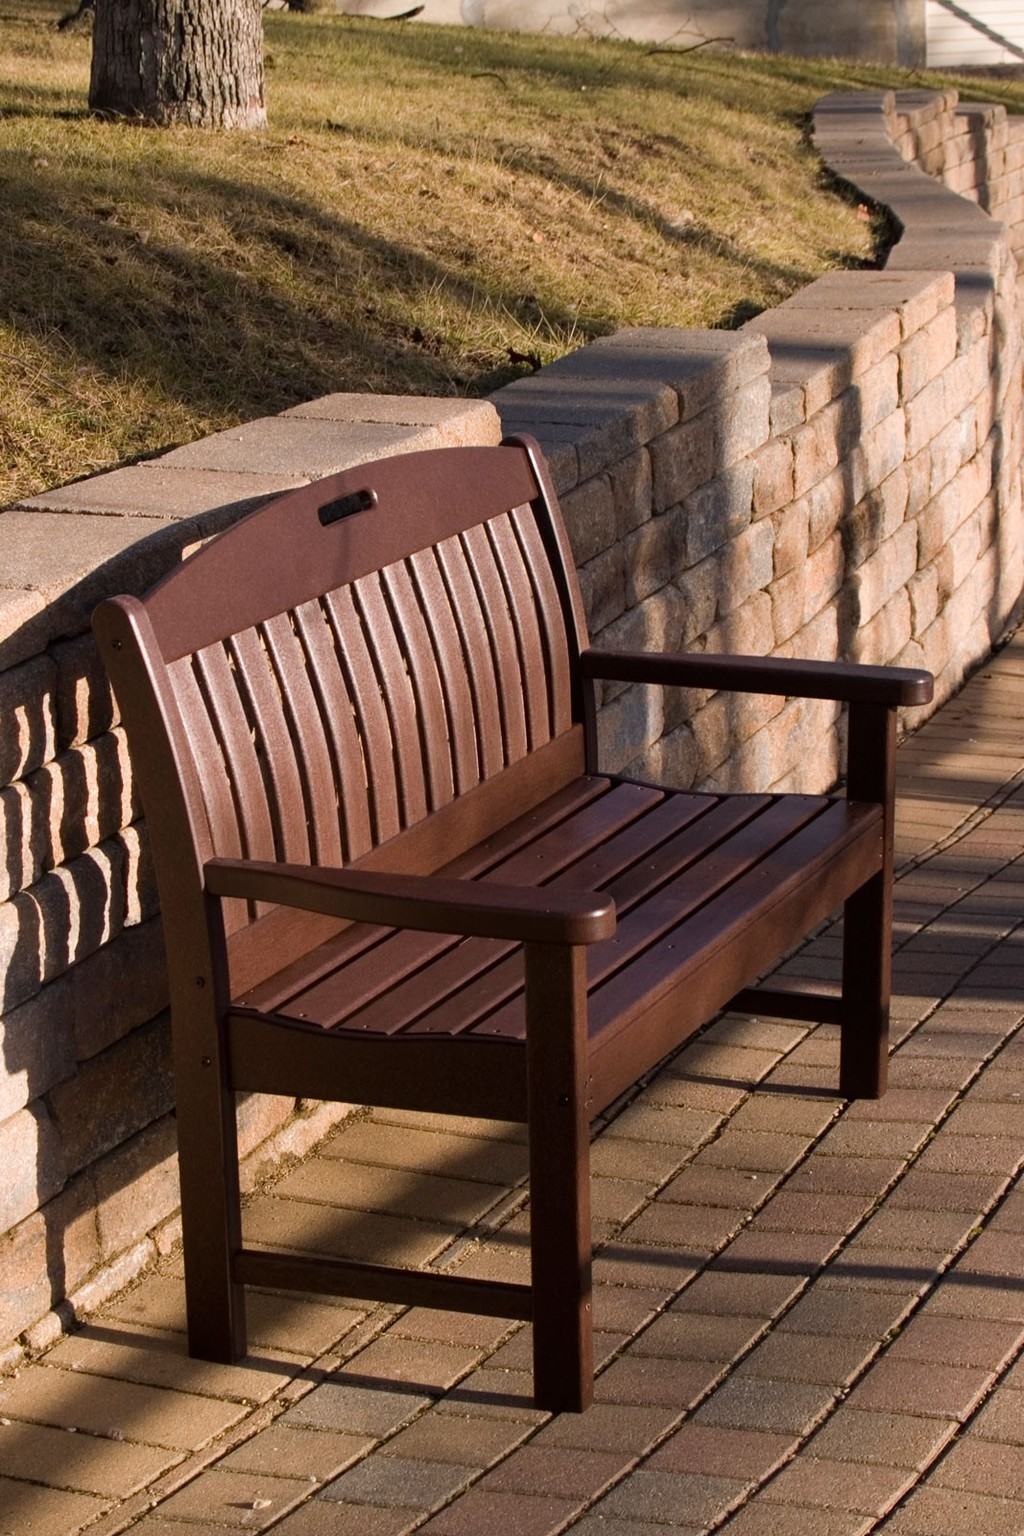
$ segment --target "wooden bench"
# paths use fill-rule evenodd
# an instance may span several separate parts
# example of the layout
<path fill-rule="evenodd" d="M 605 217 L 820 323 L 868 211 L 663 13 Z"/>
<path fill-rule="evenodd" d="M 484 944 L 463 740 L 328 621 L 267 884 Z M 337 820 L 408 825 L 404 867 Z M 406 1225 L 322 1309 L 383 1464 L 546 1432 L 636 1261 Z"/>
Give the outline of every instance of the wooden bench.
<path fill-rule="evenodd" d="M 169 958 L 190 1351 L 228 1361 L 245 1353 L 244 1286 L 254 1284 L 532 1319 L 536 1402 L 547 1410 L 584 1409 L 592 1395 L 588 1126 L 593 1117 L 723 1006 L 841 1024 L 840 1093 L 875 1097 L 884 1087 L 889 999 L 895 706 L 928 701 L 932 679 L 924 672 L 756 658 L 622 654 L 589 649 L 574 565 L 543 459 L 529 438 L 494 448 L 449 449 L 382 460 L 291 492 L 263 506 L 187 560 L 145 597 L 105 601 L 93 623 L 126 723 L 154 850 Z M 526 1122 L 530 1133 L 531 1285 L 486 1281 L 244 1247 L 239 1208 L 234 1094 L 249 1090 Z M 596 759 L 594 684 L 600 679 L 838 699 L 850 704 L 847 796 L 682 793 L 600 772 Z M 793 944 L 845 902 L 842 996 L 755 988 Z"/>

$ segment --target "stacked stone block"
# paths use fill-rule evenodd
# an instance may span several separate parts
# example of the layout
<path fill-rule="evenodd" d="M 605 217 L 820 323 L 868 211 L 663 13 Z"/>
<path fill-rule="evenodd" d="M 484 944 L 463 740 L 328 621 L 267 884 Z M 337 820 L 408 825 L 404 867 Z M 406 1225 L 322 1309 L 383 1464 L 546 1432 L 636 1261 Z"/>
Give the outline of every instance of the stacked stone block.
<path fill-rule="evenodd" d="M 123 730 L 87 627 L 92 606 L 105 594 L 143 591 L 195 545 L 274 493 L 360 461 L 396 451 L 497 439 L 497 417 L 486 403 L 336 396 L 205 440 L 152 461 L 68 486 L 0 514 L 4 560 L 0 583 L 0 982 L 0 1200 L 0 1362 L 19 1358 L 19 1336 L 31 1346 L 44 1343 L 72 1308 L 86 1309 L 175 1240 L 178 1197 L 163 949 L 154 879 Z M 240 1107 L 240 1141 L 250 1177 L 266 1162 L 311 1146 L 348 1107 L 252 1095 Z"/>
<path fill-rule="evenodd" d="M 1024 119 L 1011 117 L 1001 104 L 960 102 L 956 91 L 936 92 L 898 92 L 887 120 L 888 135 L 901 157 L 940 181 L 947 189 L 974 203 L 1005 226 L 1010 249 L 1019 256 L 1024 249 Z"/>

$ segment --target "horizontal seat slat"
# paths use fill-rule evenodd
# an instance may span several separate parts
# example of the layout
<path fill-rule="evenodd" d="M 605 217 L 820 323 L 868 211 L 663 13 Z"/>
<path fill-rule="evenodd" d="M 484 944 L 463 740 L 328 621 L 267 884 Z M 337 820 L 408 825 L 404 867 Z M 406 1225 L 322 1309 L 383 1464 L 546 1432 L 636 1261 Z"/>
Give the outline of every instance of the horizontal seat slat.
<path fill-rule="evenodd" d="M 653 977 L 670 976 L 733 927 L 733 917 L 769 900 L 790 867 L 798 880 L 805 857 L 815 860 L 819 846 L 834 851 L 850 828 L 847 803 L 822 797 L 737 796 L 724 799 L 659 792 L 649 787 L 587 778 L 540 809 L 541 826 L 520 825 L 517 836 L 499 837 L 459 858 L 445 872 L 476 878 L 605 889 L 616 899 L 620 915 L 616 938 L 594 947 L 587 956 L 593 1032 L 608 1028 L 635 993 L 647 996 Z M 270 983 L 239 1002 L 346 1034 L 455 1036 L 464 1033 L 514 1039 L 524 1037 L 522 954 L 517 945 L 408 931 L 398 932 L 355 925 L 323 958 L 325 975 L 303 975 L 301 963 L 284 982 Z"/>
<path fill-rule="evenodd" d="M 295 994 L 277 1010 L 294 1017 L 317 1019 L 334 1027 L 349 1018 L 352 1026 L 389 1031 L 405 1025 L 412 1033 L 456 1034 L 487 1019 L 487 1033 L 521 1035 L 522 960 L 516 945 L 483 941 L 461 942 L 450 938 L 409 933 L 390 936 L 380 948 L 335 972 L 328 987 L 318 994 Z M 550 883 L 607 889 L 625 911 L 724 845 L 732 850 L 720 879 L 729 879 L 738 861 L 750 860 L 793 824 L 795 816 L 776 810 L 751 842 L 734 846 L 735 835 L 745 826 L 773 808 L 770 796 L 746 796 L 720 802 L 713 797 L 674 793 L 665 799 L 648 787 L 622 784 L 617 792 L 642 797 L 633 803 L 648 813 L 617 832 L 593 853 L 588 850 L 582 813 L 557 827 L 564 860 L 572 849 L 587 856 L 570 862 L 562 875 L 555 874 Z M 514 881 L 528 874 L 536 856 L 531 844 L 510 861 L 493 866 L 494 877 Z M 662 926 L 679 914 L 673 882 L 654 915 Z M 687 887 L 691 904 L 697 904 L 706 893 L 702 866 Z M 495 1029 L 488 1015 L 515 999 Z M 619 963 L 622 951 L 619 946 L 606 952 L 605 967 Z M 825 802 L 805 800 L 798 814 L 806 817 Z M 368 1000 L 357 1020 L 354 999 Z M 592 838 L 602 824 L 595 819 Z M 641 932 L 649 939 L 650 924 Z"/>
<path fill-rule="evenodd" d="M 358 990 L 361 972 L 355 963 L 363 956 L 367 967 L 362 980 L 381 984 L 383 954 L 366 955 L 386 938 L 394 949 L 395 967 L 388 962 L 385 975 L 394 982 L 443 948 L 458 942 L 450 937 L 353 925 L 285 970 L 238 997 L 238 1005 L 283 1013 L 296 1018 L 307 1011 L 303 993 L 343 969 L 345 989 Z M 563 881 L 588 888 L 600 888 L 612 875 L 645 859 L 654 872 L 664 871 L 663 846 L 690 823 L 716 809 L 713 797 L 664 794 L 642 787 L 656 802 L 640 820 L 628 824 L 610 845 L 606 843 L 569 867 Z M 513 860 L 526 854 L 545 834 L 567 825 L 610 787 L 607 779 L 590 776 L 578 780 L 441 870 L 448 876 L 472 878 L 489 869 L 502 880 L 516 874 Z M 750 797 L 739 810 L 720 809 L 709 842 L 756 806 L 767 803 L 764 797 Z"/>
<path fill-rule="evenodd" d="M 599 776 L 585 776 L 550 796 L 541 804 L 438 870 L 451 878 L 479 878 L 494 870 L 610 790 L 610 780 Z M 431 942 L 444 937 L 411 931 L 398 935 L 392 930 L 360 924 L 351 927 L 328 947 L 300 959 L 290 973 L 277 975 L 238 999 L 247 1005 L 281 1010 L 305 990 L 326 979 L 334 971 L 391 934 L 396 945 L 395 956 L 401 965 L 402 942 L 416 947 L 415 953 L 427 956 Z M 388 867 L 385 860 L 360 861 L 358 868 Z M 356 976 L 346 971 L 347 981 L 355 983 Z"/>
<path fill-rule="evenodd" d="M 637 869 L 645 871 L 641 879 L 655 885 L 667 874 L 694 860 L 738 819 L 721 811 L 714 797 L 676 795 L 650 812 L 624 836 L 613 840 L 590 860 L 565 872 L 564 884 L 589 883 L 588 865 L 593 865 L 594 887 L 606 890 L 615 900 L 620 913 L 630 905 L 629 891 L 637 878 Z M 500 1027 L 483 1031 L 488 1035 L 522 1036 L 523 957 L 520 947 L 507 945 L 504 958 L 484 976 L 465 979 L 462 985 L 434 998 L 410 1027 L 409 1034 L 460 1034 L 470 1032 L 500 1011 Z M 647 839 L 646 846 L 636 846 L 640 837 Z"/>
<path fill-rule="evenodd" d="M 606 837 L 610 830 L 658 798 L 657 792 L 640 793 L 631 786 L 610 790 L 607 780 L 590 780 L 581 786 L 580 802 L 569 815 L 550 818 L 526 832 L 500 857 L 494 847 L 472 862 L 463 858 L 454 873 L 470 878 L 531 885 L 554 873 L 573 858 L 575 849 L 583 850 Z M 364 1016 L 370 1006 L 379 1018 L 378 1002 L 384 989 L 399 987 L 434 959 L 461 944 L 456 936 L 406 931 L 390 935 L 381 946 L 309 990 L 295 995 L 283 1011 L 332 1027 L 344 1021 L 354 1028 L 369 1029 L 379 1027 Z M 504 950 L 494 941 L 476 940 L 486 953 L 500 955 Z M 468 950 L 465 964 L 471 964 Z"/>
<path fill-rule="evenodd" d="M 816 881 L 824 865 L 840 863 L 844 851 L 874 833 L 879 866 L 881 862 L 881 815 L 877 808 L 836 801 L 826 804 L 819 815 L 810 818 L 748 866 L 728 888 L 701 906 L 699 910 L 666 929 L 655 944 L 646 949 L 641 964 L 621 969 L 590 991 L 590 1029 L 592 1039 L 627 1027 L 632 1020 L 656 1003 L 662 993 L 679 984 L 680 977 L 726 943 L 736 946 L 741 930 L 800 886 Z M 789 797 L 781 805 L 791 805 Z"/>
<path fill-rule="evenodd" d="M 638 825 L 643 829 L 651 817 L 643 815 L 664 798 L 655 791 L 641 792 L 634 786 L 620 786 L 538 843 L 522 851 L 493 873 L 511 884 L 532 876 L 540 888 L 585 885 L 577 869 L 582 857 L 597 843 L 603 852 L 618 847 Z M 517 947 L 512 942 L 481 939 L 448 938 L 439 942 L 428 964 L 393 985 L 387 959 L 391 944 L 381 956 L 383 973 L 377 977 L 378 994 L 369 1004 L 347 1019 L 347 1026 L 388 1034 L 398 1033 L 453 992 L 487 971 Z M 637 854 L 623 850 L 618 857 L 629 863 Z"/>
<path fill-rule="evenodd" d="M 660 882 L 646 902 L 640 897 L 621 927 L 637 919 L 624 959 L 611 940 L 592 949 L 590 1032 L 596 1107 L 600 1107 L 681 1039 L 696 1022 L 702 1022 L 757 974 L 766 933 L 772 954 L 777 951 L 776 912 L 787 914 L 805 900 L 824 913 L 878 865 L 881 820 L 876 808 L 823 798 L 797 797 L 799 804 L 750 796 L 717 802 L 655 851 L 660 855 L 674 845 L 684 868 L 675 880 L 663 881 L 665 862 L 643 856 L 639 862 L 656 870 Z M 447 998 L 411 1027 L 399 1032 L 324 1030 L 279 1015 L 272 1019 L 232 1015 L 233 1070 L 239 1083 L 265 1089 L 274 1080 L 275 1062 L 286 1059 L 292 1030 L 323 1043 L 324 1055 L 309 1056 L 313 1069 L 331 1074 L 333 1062 L 349 1071 L 369 1101 L 415 1106 L 432 1091 L 420 1073 L 408 1074 L 402 1064 L 422 1049 L 425 1078 L 442 1077 L 465 1113 L 526 1116 L 521 949 L 506 944 L 506 957 L 484 974 L 468 978 L 458 965 L 466 946 L 451 950 L 454 983 Z M 670 796 L 607 843 L 608 848 L 666 824 L 675 801 L 686 814 L 704 797 Z M 707 859 L 716 859 L 717 884 L 702 902 L 698 889 Z M 482 1023 L 457 1033 L 461 1010 L 479 1019 L 489 999 L 491 1010 Z M 332 1058 L 329 1042 L 340 1036 L 348 1042 L 344 1054 Z M 677 905 L 671 891 L 689 890 L 689 907 Z M 500 1053 L 492 1059 L 472 1048 L 489 1046 Z M 496 1081 L 485 1068 L 502 1063 Z M 664 922 L 665 911 L 674 909 L 675 923 Z M 395 1080 L 391 1083 L 388 1062 L 394 1062 Z M 721 995 L 712 998 L 706 988 L 717 987 Z"/>
<path fill-rule="evenodd" d="M 354 867 L 402 873 L 433 873 L 442 870 L 454 877 L 471 874 L 460 862 L 461 856 L 491 849 L 491 838 L 500 841 L 521 825 L 527 830 L 548 799 L 563 791 L 568 795 L 605 792 L 609 781 L 601 776 L 582 776 L 584 753 L 583 729 L 576 725 L 546 745 L 386 843 L 370 850 Z M 321 963 L 321 975 L 337 968 L 325 948 L 351 926 L 338 919 L 279 907 L 231 936 L 228 948 L 232 997 L 250 1004 L 264 983 L 276 989 L 280 982 L 297 975 L 299 980 L 276 995 L 288 996 L 311 978 L 311 968 Z"/>
<path fill-rule="evenodd" d="M 647 950 L 668 931 L 697 912 L 720 892 L 728 892 L 733 884 L 821 811 L 828 801 L 797 796 L 753 806 L 746 803 L 723 802 L 727 817 L 734 818 L 725 836 L 715 836 L 722 828 L 709 816 L 678 838 L 674 851 L 679 872 L 666 881 L 657 877 L 663 872 L 654 868 L 633 872 L 622 884 L 632 887 L 628 900 L 632 909 L 620 922 L 614 939 L 593 948 L 587 958 L 588 989 L 591 994 L 611 977 L 622 974 L 627 990 Z M 516 995 L 473 1027 L 478 1033 L 522 1036 L 526 1030 L 521 996 Z"/>
<path fill-rule="evenodd" d="M 698 951 L 667 980 L 655 998 L 648 992 L 646 1009 L 629 1018 L 609 1012 L 614 1022 L 607 1029 L 592 1019 L 589 1058 L 594 1112 L 618 1098 L 635 1080 L 638 1074 L 660 1060 L 774 964 L 779 954 L 803 937 L 879 870 L 880 816 L 866 817 L 849 838 L 829 848 L 798 877 L 776 887 L 771 900 L 755 903 L 745 917 L 737 913 L 733 928 L 721 934 L 721 940 Z M 831 1010 L 828 1006 L 818 1015 L 827 1019 Z"/>

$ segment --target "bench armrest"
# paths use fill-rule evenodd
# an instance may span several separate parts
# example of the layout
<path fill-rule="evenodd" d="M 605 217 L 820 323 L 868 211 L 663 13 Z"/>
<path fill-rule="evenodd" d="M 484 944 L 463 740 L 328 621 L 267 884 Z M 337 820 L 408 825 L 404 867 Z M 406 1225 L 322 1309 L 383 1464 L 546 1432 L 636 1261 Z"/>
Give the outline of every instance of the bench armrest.
<path fill-rule="evenodd" d="M 534 943 L 588 944 L 611 936 L 616 928 L 615 902 L 603 893 L 584 890 L 536 888 L 422 875 L 404 875 L 221 858 L 215 858 L 204 865 L 205 888 L 209 894 L 300 908 L 343 919 L 385 926 Z"/>
<path fill-rule="evenodd" d="M 925 704 L 932 699 L 933 676 L 925 670 L 769 657 L 647 652 L 622 652 L 588 649 L 581 654 L 580 663 L 585 678 L 792 696 L 889 706 Z"/>

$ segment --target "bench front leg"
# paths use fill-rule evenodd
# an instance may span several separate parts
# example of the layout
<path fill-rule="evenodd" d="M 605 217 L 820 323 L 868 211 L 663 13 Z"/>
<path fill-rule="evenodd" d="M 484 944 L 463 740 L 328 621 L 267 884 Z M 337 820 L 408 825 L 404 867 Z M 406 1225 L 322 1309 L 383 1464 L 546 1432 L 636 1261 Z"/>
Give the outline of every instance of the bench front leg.
<path fill-rule="evenodd" d="M 849 799 L 879 803 L 883 808 L 883 867 L 844 904 L 840 1072 L 840 1093 L 848 1098 L 878 1098 L 884 1093 L 887 1079 L 890 1000 L 891 996 L 896 720 L 895 707 L 871 703 L 850 703 L 847 790 Z"/>
<path fill-rule="evenodd" d="M 244 1286 L 234 1277 L 234 1259 L 242 1246 L 235 1092 L 231 1083 L 223 1029 L 229 994 L 221 903 L 205 898 L 206 934 L 180 946 L 178 964 L 171 986 L 176 1106 L 189 1352 L 193 1357 L 230 1364 L 245 1355 L 247 1346 Z"/>
<path fill-rule="evenodd" d="M 593 1398 L 593 1371 L 589 1133 L 590 1110 L 588 1064 L 586 955 L 582 946 L 536 943 L 525 946 L 534 1383 L 535 1405 L 552 1412 L 585 1410 Z"/>

